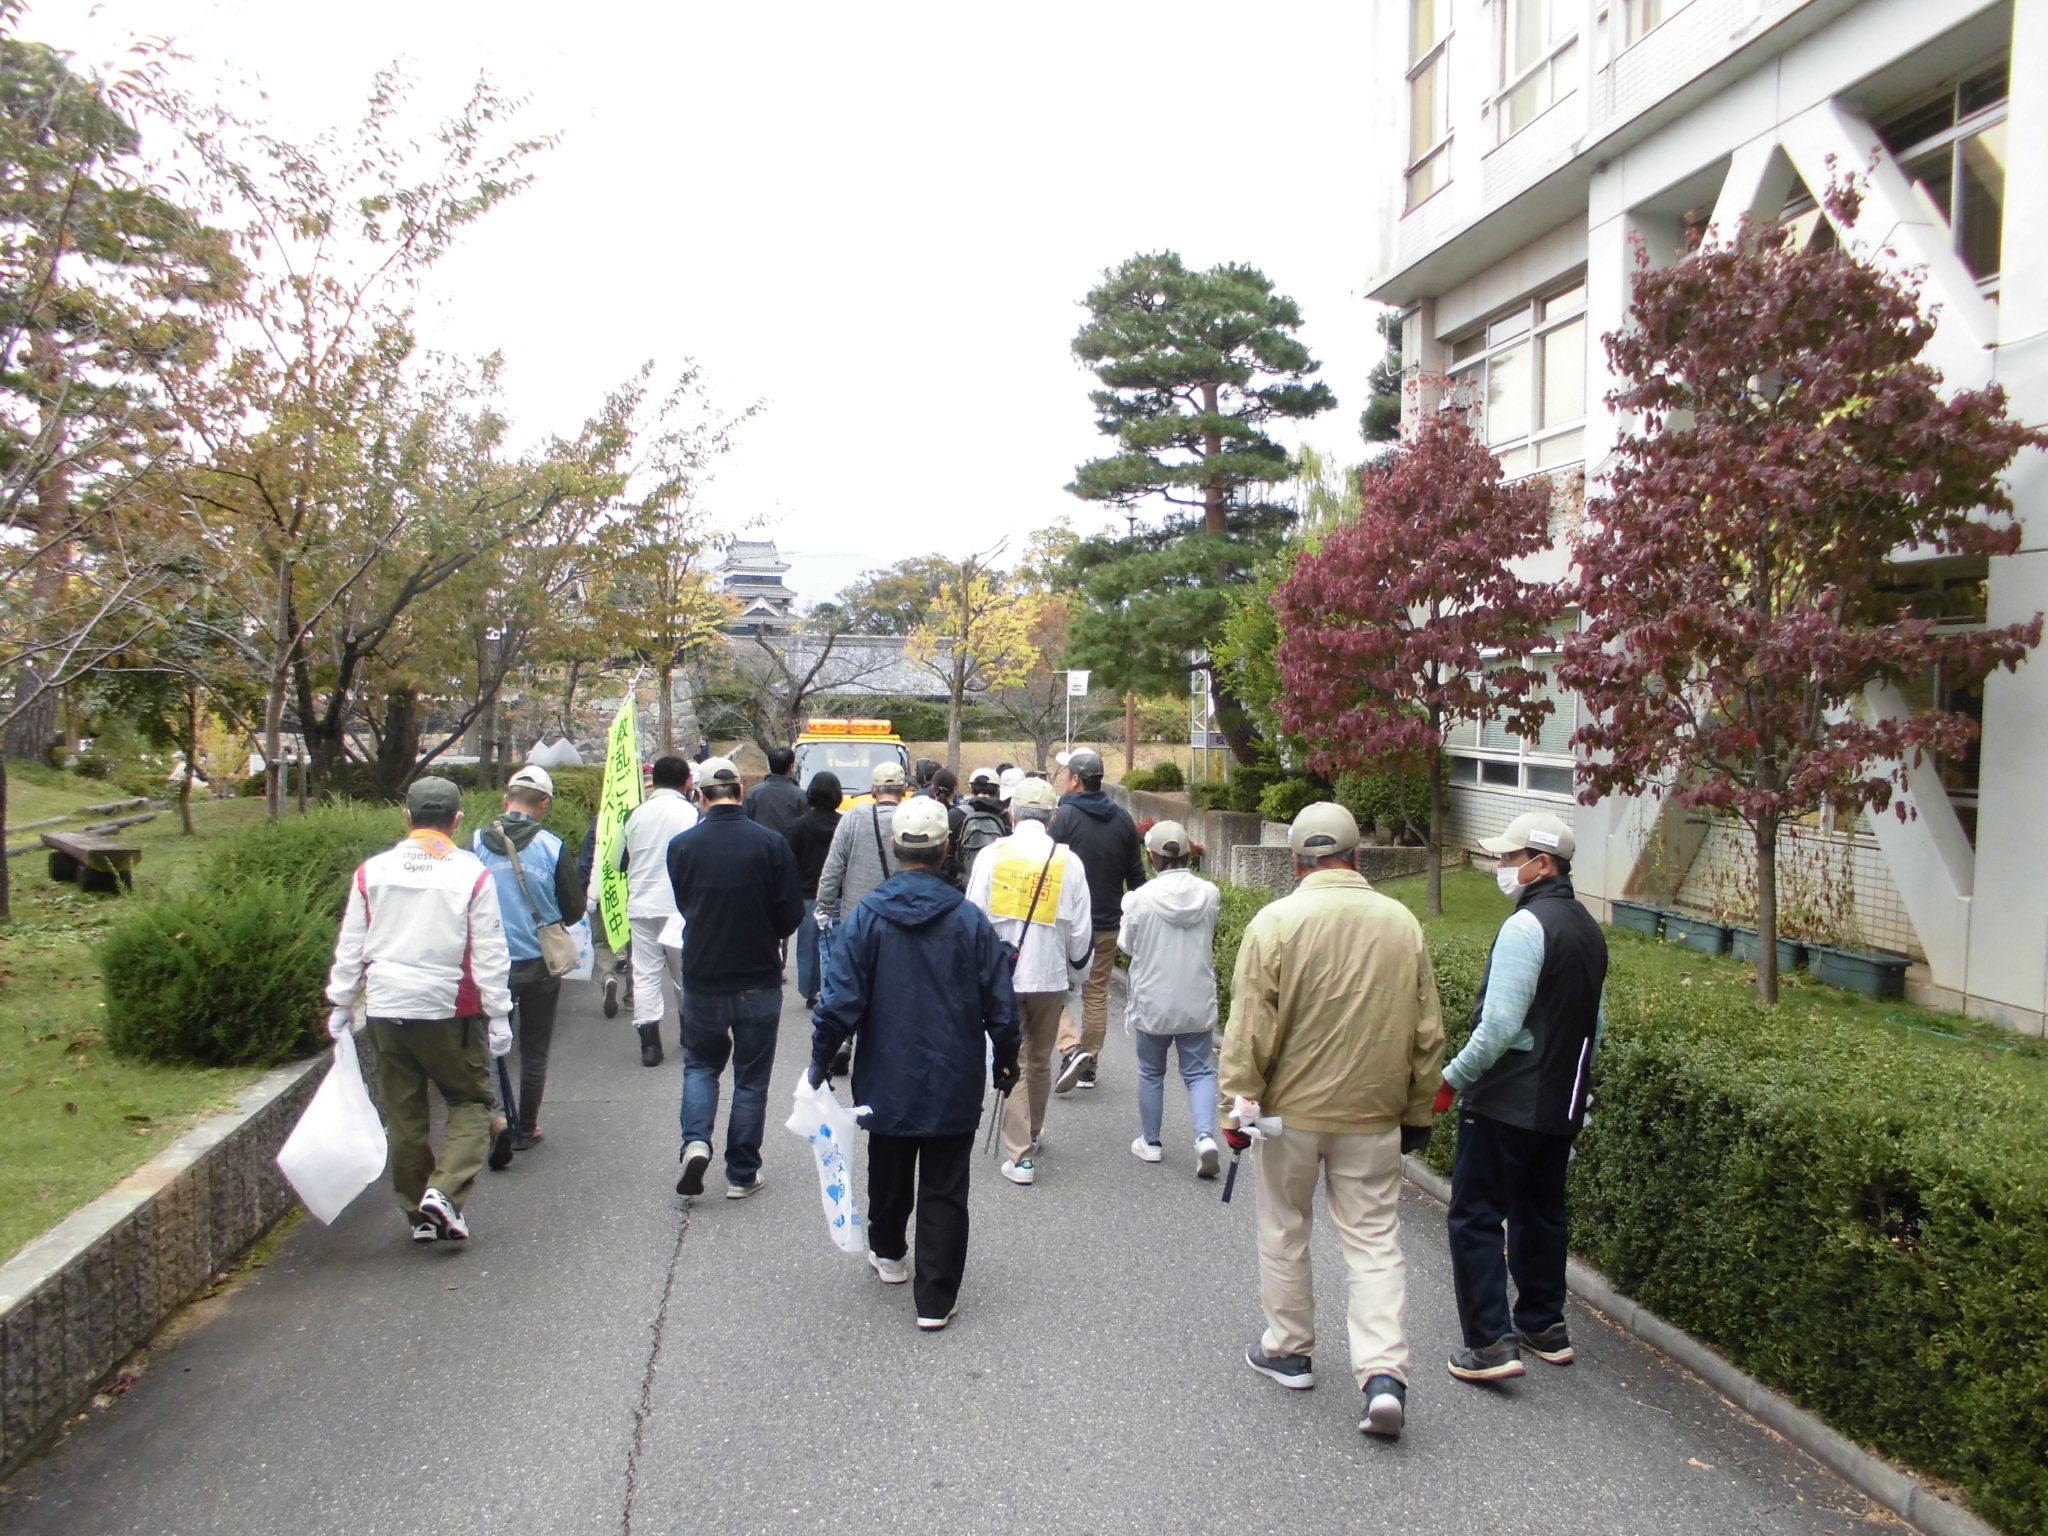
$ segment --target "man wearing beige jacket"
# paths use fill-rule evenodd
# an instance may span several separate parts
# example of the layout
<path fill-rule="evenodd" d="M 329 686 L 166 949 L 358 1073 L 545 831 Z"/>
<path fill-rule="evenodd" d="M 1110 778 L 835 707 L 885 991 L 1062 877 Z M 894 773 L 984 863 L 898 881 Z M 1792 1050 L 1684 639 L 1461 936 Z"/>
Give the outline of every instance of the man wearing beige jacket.
<path fill-rule="evenodd" d="M 1404 1153 L 1426 1142 L 1443 1063 L 1444 1039 L 1434 973 L 1420 924 L 1403 905 L 1375 891 L 1355 869 L 1358 823 L 1344 807 L 1325 802 L 1304 809 L 1288 837 L 1300 882 L 1296 892 L 1265 907 L 1249 923 L 1239 952 L 1221 1061 L 1220 1090 L 1234 1100 L 1240 1128 L 1263 1116 L 1282 1122 L 1279 1134 L 1259 1138 L 1256 1155 L 1262 1308 L 1268 1327 L 1246 1353 L 1247 1365 L 1286 1387 L 1312 1388 L 1315 1338 L 1309 1245 L 1315 1188 L 1320 1173 L 1349 1272 L 1348 1328 L 1352 1370 L 1366 1400 L 1360 1430 L 1392 1438 L 1403 1428 L 1409 1356 L 1405 1335 L 1405 1269 L 1396 1214 Z M 1246 1129 L 1227 1133 L 1241 1149 Z"/>

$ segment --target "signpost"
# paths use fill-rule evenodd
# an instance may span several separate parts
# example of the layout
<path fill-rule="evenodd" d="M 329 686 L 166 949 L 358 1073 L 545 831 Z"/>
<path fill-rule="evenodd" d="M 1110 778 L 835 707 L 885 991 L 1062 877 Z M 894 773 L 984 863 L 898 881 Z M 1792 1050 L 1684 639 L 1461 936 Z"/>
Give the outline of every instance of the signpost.
<path fill-rule="evenodd" d="M 1065 738 L 1067 748 L 1072 749 L 1072 701 L 1076 698 L 1087 698 L 1090 689 L 1091 669 L 1070 669 L 1065 672 L 1066 680 L 1066 721 Z"/>

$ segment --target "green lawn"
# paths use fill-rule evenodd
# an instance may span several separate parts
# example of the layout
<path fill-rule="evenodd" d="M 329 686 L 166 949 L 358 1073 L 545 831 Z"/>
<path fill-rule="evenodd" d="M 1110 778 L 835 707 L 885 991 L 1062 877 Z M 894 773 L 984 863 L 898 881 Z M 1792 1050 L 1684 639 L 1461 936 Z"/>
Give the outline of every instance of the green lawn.
<path fill-rule="evenodd" d="M 197 1120 L 231 1104 L 256 1070 L 205 1071 L 133 1064 L 114 1059 L 101 1041 L 98 1024 L 103 1012 L 96 946 L 99 935 L 128 898 L 80 892 L 47 879 L 46 860 L 39 851 L 9 861 L 15 924 L 0 930 L 0 1166 L 0 1259 L 5 1257 L 133 1170 Z M 175 809 L 120 835 L 144 847 L 135 895 L 145 897 L 191 881 L 227 837 L 262 818 L 262 803 L 254 800 L 195 801 L 195 836 L 181 836 Z M 28 821 L 121 797 L 109 784 L 41 771 L 28 783 L 9 775 L 8 821 Z M 35 839 L 30 832 L 10 838 L 17 845 Z"/>
<path fill-rule="evenodd" d="M 1781 978 L 1780 1007 L 1805 1011 L 1818 1018 L 1854 1019 L 1864 1025 L 1935 1046 L 1970 1052 L 1993 1061 L 2004 1061 L 2022 1081 L 2035 1084 L 2048 1100 L 2048 1043 L 2010 1033 L 1992 1024 L 1903 1002 L 1882 1002 L 1814 981 L 1800 970 Z M 1384 882 L 1383 890 L 1410 906 L 1432 931 L 1454 934 L 1486 946 L 1511 908 L 1489 874 L 1471 868 L 1447 872 L 1444 879 L 1444 915 L 1433 920 L 1425 916 L 1426 885 L 1420 876 Z M 1710 957 L 1669 944 L 1609 929 L 1610 966 L 1675 986 L 1722 987 L 1754 992 L 1754 967 L 1731 957 Z"/>

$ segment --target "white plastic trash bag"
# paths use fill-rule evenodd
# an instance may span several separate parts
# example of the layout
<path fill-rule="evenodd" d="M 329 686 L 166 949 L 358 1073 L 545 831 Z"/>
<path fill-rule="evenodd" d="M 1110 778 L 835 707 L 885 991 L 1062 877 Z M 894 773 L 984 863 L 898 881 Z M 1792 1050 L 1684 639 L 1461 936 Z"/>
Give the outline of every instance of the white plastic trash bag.
<path fill-rule="evenodd" d="M 562 976 L 560 980 L 577 981 L 593 980 L 595 964 L 594 942 L 590 922 L 586 918 L 568 927 L 567 931 L 574 940 L 577 947 L 577 962 L 574 968 Z"/>
<path fill-rule="evenodd" d="M 309 1211 L 323 1223 L 331 1223 L 384 1169 L 387 1147 L 384 1128 L 364 1083 L 352 1031 L 344 1031 L 335 1044 L 333 1065 L 277 1155 L 276 1163 Z"/>
<path fill-rule="evenodd" d="M 849 1108 L 839 1104 L 829 1085 L 812 1087 L 806 1073 L 800 1073 L 794 1092 L 794 1106 L 786 1129 L 810 1143 L 819 1173 L 821 1200 L 831 1239 L 842 1252 L 862 1253 L 866 1246 L 862 1219 L 852 1188 L 851 1148 L 858 1129 L 858 1117 L 869 1112 L 865 1107 Z"/>

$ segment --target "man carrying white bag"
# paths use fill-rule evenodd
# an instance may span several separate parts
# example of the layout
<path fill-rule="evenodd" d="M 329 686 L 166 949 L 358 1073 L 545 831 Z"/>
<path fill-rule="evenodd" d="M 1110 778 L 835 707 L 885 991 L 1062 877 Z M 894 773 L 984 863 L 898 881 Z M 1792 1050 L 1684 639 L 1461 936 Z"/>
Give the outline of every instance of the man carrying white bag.
<path fill-rule="evenodd" d="M 490 1150 L 489 1058 L 510 1050 L 508 960 L 498 903 L 488 869 L 452 841 L 461 820 L 460 791 L 449 781 L 430 777 L 416 781 L 406 797 L 410 834 L 396 846 L 365 861 L 354 873 L 327 990 L 330 1033 L 338 1040 L 336 1064 L 281 1154 L 279 1164 L 314 1214 L 330 1221 L 376 1173 L 363 1149 L 362 1085 L 349 1033 L 356 997 L 364 992 L 396 1197 L 416 1243 L 469 1238 L 463 1207 Z M 443 1146 L 437 1157 L 430 1140 L 429 1085 L 438 1090 L 449 1109 Z"/>

